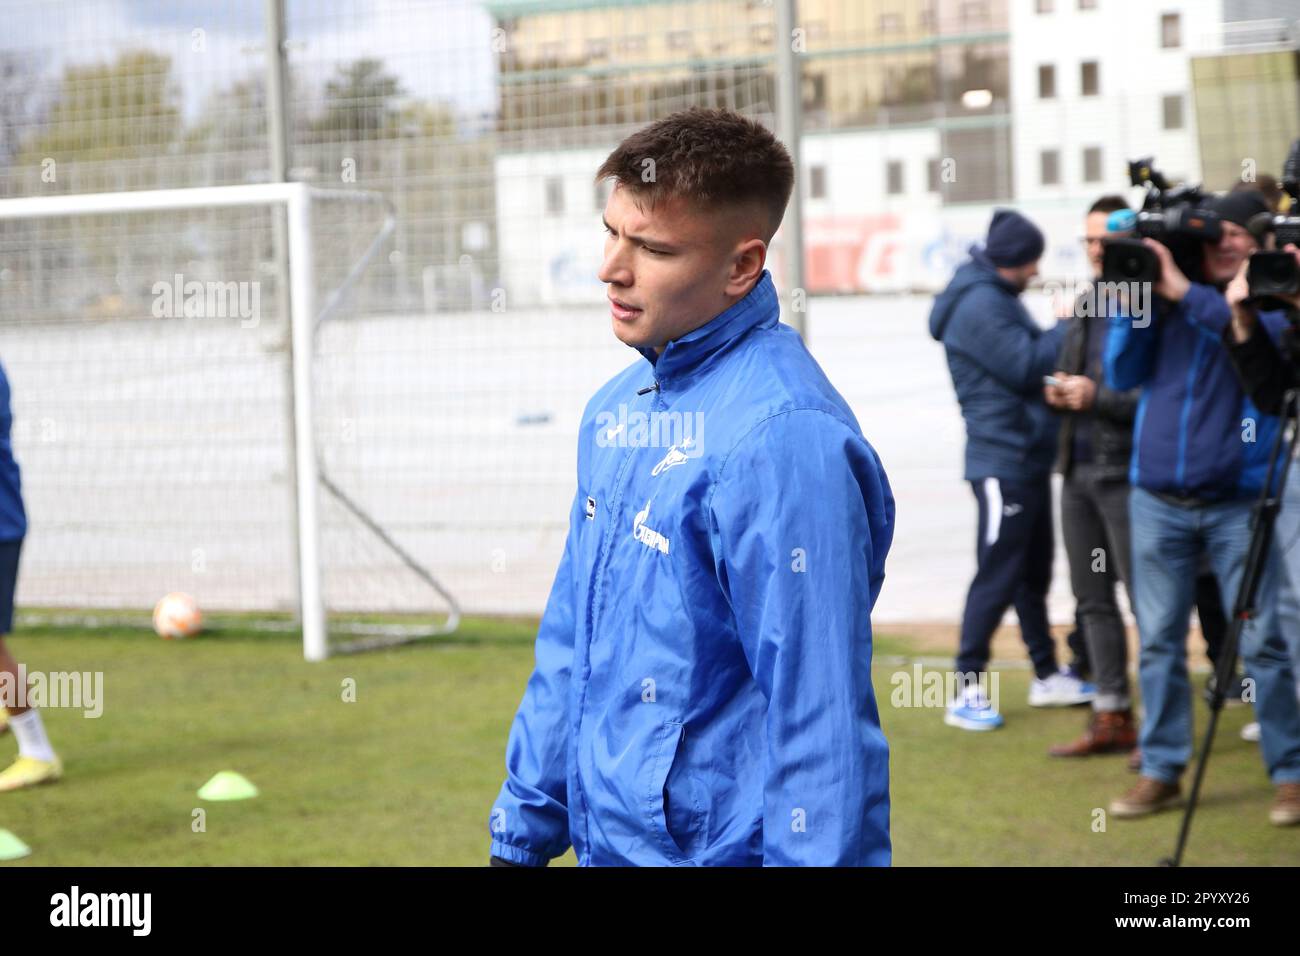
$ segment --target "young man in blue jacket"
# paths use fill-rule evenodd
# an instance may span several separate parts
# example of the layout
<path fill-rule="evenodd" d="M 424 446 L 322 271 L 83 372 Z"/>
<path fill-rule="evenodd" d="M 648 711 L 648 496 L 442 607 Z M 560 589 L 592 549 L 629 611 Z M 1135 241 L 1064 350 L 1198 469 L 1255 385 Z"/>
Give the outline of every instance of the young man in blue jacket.
<path fill-rule="evenodd" d="M 10 406 L 10 389 L 4 369 L 0 366 L 0 682 L 0 735 L 11 729 L 19 747 L 19 756 L 0 775 L 0 792 L 10 791 L 56 780 L 62 775 L 62 764 L 49 742 L 38 710 L 27 706 L 25 690 L 19 683 L 26 676 L 7 645 L 6 637 L 12 631 L 16 582 L 21 548 L 26 531 L 26 516 L 21 494 L 20 472 L 12 451 L 11 436 L 12 416 Z"/>
<path fill-rule="evenodd" d="M 642 356 L 598 391 L 582 415 L 569 535 L 536 640 L 536 663 L 508 737 L 505 781 L 489 817 L 492 864 L 541 866 L 573 846 L 579 865 L 885 865 L 890 863 L 888 754 L 871 682 L 871 611 L 880 590 L 894 523 L 894 502 L 881 464 L 847 406 L 792 329 L 779 323 L 778 299 L 764 261 L 793 185 L 793 167 L 786 149 L 761 126 L 733 112 L 697 109 L 674 114 L 630 136 L 603 162 L 596 179 L 615 181 L 604 213 L 605 253 L 599 277 L 607 285 L 614 335 Z"/>
<path fill-rule="evenodd" d="M 943 345 L 967 431 L 965 478 L 971 485 L 978 507 L 977 571 L 966 598 L 956 663 L 957 693 L 945 711 L 945 723 L 971 732 L 997 729 L 1004 721 L 980 678 L 988 664 L 992 636 L 1008 607 L 1014 605 L 1035 672 L 1029 703 L 1035 706 L 1063 706 L 1089 702 L 1094 690 L 1074 673 L 1059 668 L 1045 608 L 1054 557 L 1051 474 L 1056 452 L 1058 421 L 1044 401 L 1044 378 L 1055 370 L 1064 326 L 1042 331 L 1018 299 L 1035 274 L 1046 243 L 1040 229 L 1019 213 L 1003 209 L 994 213 L 983 248 L 971 248 L 971 259 L 959 267 L 947 288 L 936 299 L 929 318 L 931 335 Z"/>
<path fill-rule="evenodd" d="M 1262 414 L 1242 389 L 1230 363 L 1224 339 L 1233 315 L 1224 290 L 1258 246 L 1246 225 L 1268 207 L 1257 193 L 1238 192 L 1215 198 L 1206 204 L 1223 219 L 1223 238 L 1216 244 L 1203 243 L 1203 275 L 1191 279 L 1180 270 L 1166 246 L 1145 240 L 1161 262 L 1153 315 L 1133 316 L 1121 311 L 1112 318 L 1104 364 L 1109 386 L 1118 389 L 1141 387 L 1130 470 L 1133 595 L 1140 636 L 1139 680 L 1144 713 L 1140 730 L 1141 778 L 1109 807 L 1116 817 L 1139 817 L 1180 804 L 1180 777 L 1192 755 L 1192 707 L 1186 659 L 1186 638 L 1198 560 L 1207 554 L 1226 604 L 1235 602 L 1250 538 L 1252 506 L 1262 487 L 1278 419 Z M 1242 629 L 1240 650 L 1246 673 L 1254 681 L 1263 759 L 1278 793 L 1269 818 L 1279 826 L 1300 821 L 1300 714 L 1288 652 L 1278 624 L 1278 562 L 1268 560 L 1256 595 L 1256 616 Z M 1287 322 L 1281 313 L 1262 313 L 1258 319 L 1275 339 Z"/>

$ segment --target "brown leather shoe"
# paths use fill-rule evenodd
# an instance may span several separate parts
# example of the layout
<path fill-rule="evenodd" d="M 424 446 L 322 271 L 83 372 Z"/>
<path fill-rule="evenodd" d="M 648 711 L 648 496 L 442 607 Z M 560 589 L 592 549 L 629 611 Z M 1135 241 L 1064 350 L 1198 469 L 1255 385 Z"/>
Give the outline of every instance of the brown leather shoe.
<path fill-rule="evenodd" d="M 1049 755 L 1060 757 L 1079 757 L 1133 750 L 1137 742 L 1137 730 L 1130 710 L 1118 711 L 1101 711 L 1093 713 L 1086 729 L 1080 737 L 1070 743 L 1049 747 Z"/>
<path fill-rule="evenodd" d="M 1131 772 L 1138 773 L 1141 769 L 1142 756 L 1141 749 L 1135 746 L 1129 755 L 1127 763 L 1127 769 Z"/>
<path fill-rule="evenodd" d="M 1178 805 L 1182 800 L 1180 785 L 1176 783 L 1169 784 L 1146 776 L 1140 776 L 1136 784 L 1126 793 L 1110 803 L 1110 813 L 1118 818 L 1129 818 L 1149 815 Z"/>
<path fill-rule="evenodd" d="M 1284 826 L 1300 824 L 1300 783 L 1284 783 L 1277 786 L 1275 799 L 1270 809 L 1270 820 L 1274 825 Z"/>

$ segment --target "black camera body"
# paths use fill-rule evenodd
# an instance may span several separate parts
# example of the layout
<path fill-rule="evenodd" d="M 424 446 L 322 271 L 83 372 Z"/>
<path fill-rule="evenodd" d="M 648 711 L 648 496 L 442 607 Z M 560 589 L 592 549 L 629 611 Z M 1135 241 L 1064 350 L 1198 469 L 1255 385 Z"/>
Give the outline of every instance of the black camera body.
<path fill-rule="evenodd" d="M 1133 186 L 1146 185 L 1148 189 L 1141 210 L 1137 213 L 1134 231 L 1138 238 L 1119 238 L 1106 241 L 1103 257 L 1102 280 L 1110 282 L 1156 282 L 1160 276 L 1160 264 L 1155 254 L 1141 241 L 1151 237 L 1169 248 L 1176 265 L 1191 281 L 1201 281 L 1203 274 L 1203 243 L 1217 243 L 1222 235 L 1222 224 L 1217 214 L 1203 207 L 1205 195 L 1198 186 L 1181 185 L 1172 189 L 1161 173 L 1153 168 L 1153 160 L 1148 157 L 1129 163 L 1130 180 Z"/>
<path fill-rule="evenodd" d="M 1247 274 L 1249 292 L 1248 303 L 1262 310 L 1290 310 L 1289 304 L 1275 297 L 1282 295 L 1295 295 L 1300 293 L 1300 267 L 1292 254 L 1282 250 L 1288 245 L 1300 246 L 1300 216 L 1261 213 L 1258 217 L 1253 217 L 1250 226 L 1251 231 L 1262 244 L 1265 235 L 1272 233 L 1275 238 L 1275 251 L 1256 252 L 1250 259 Z M 1292 143 L 1283 171 L 1282 187 L 1290 198 L 1290 207 L 1295 208 L 1300 202 L 1300 138 Z"/>
<path fill-rule="evenodd" d="M 1290 309 L 1289 304 L 1275 296 L 1300 294 L 1300 269 L 1291 253 L 1279 251 L 1262 251 L 1254 254 L 1249 261 L 1247 272 L 1249 295 L 1246 301 L 1256 308 L 1267 311 Z"/>

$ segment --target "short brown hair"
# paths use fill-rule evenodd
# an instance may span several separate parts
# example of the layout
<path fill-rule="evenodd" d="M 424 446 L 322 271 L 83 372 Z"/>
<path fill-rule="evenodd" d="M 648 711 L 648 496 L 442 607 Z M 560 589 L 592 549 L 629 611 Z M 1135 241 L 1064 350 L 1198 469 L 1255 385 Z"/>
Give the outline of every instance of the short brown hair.
<path fill-rule="evenodd" d="M 661 200 L 679 197 L 706 208 L 756 205 L 767 214 L 769 229 L 763 239 L 769 243 L 780 224 L 794 184 L 794 165 L 786 148 L 762 125 L 733 111 L 696 107 L 671 114 L 626 137 L 605 160 L 595 175 L 596 182 L 611 178 L 651 205 Z"/>
<path fill-rule="evenodd" d="M 1088 214 L 1099 213 L 1112 213 L 1117 211 L 1131 209 L 1124 198 L 1116 194 L 1108 194 L 1100 197 L 1089 207 Z"/>

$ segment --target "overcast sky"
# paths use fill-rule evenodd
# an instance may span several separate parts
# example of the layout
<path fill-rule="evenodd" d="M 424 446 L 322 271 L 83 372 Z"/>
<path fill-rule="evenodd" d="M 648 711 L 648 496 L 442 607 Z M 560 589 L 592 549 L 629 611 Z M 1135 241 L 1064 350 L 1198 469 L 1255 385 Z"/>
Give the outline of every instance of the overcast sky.
<path fill-rule="evenodd" d="M 110 60 L 120 51 L 133 48 L 153 49 L 171 56 L 187 113 L 193 114 L 208 96 L 240 77 L 263 69 L 260 48 L 264 27 L 264 0 L 0 0 L 4 26 L 0 33 L 0 48 L 37 51 L 47 72 L 57 75 L 66 63 Z M 409 94 L 417 98 L 448 100 L 467 112 L 492 111 L 495 97 L 490 19 L 479 0 L 285 0 L 291 63 L 318 83 L 336 64 L 368 56 L 384 60 Z M 192 50 L 194 30 L 202 30 L 203 51 Z"/>

